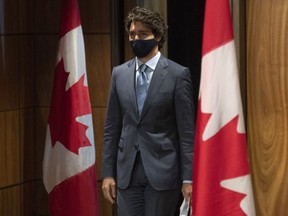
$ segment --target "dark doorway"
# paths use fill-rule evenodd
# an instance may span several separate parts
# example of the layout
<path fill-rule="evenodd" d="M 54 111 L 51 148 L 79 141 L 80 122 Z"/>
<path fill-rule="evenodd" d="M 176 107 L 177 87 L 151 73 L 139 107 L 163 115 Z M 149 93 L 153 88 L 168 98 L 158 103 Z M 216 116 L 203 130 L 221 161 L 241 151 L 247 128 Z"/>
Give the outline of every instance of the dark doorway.
<path fill-rule="evenodd" d="M 199 88 L 201 65 L 201 55 L 202 37 L 204 16 L 205 0 L 180 0 L 176 1 L 172 0 L 168 0 L 167 4 L 168 16 L 169 33 L 168 38 L 168 57 L 176 62 L 190 68 L 194 90 L 194 96 L 195 106 L 197 109 L 197 103 Z"/>
<path fill-rule="evenodd" d="M 169 28 L 168 35 L 168 57 L 176 62 L 189 68 L 191 72 L 192 81 L 193 85 L 194 102 L 196 111 L 197 111 L 197 106 L 199 89 L 201 69 L 202 47 L 202 39 L 204 18 L 205 0 L 180 0 L 176 1 L 172 0 L 167 0 L 168 24 Z M 181 197 L 178 204 L 179 205 L 179 209 L 183 200 L 183 197 Z M 179 210 L 175 214 L 175 216 L 179 215 Z"/>

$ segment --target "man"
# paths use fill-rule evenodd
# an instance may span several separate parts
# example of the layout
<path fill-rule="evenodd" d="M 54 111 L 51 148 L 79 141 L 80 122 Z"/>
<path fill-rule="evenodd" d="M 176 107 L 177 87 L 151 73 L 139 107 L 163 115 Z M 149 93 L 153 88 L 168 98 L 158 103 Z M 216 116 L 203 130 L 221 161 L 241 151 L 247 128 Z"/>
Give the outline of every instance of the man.
<path fill-rule="evenodd" d="M 192 87 L 189 69 L 182 66 L 162 56 L 159 51 L 162 47 L 167 37 L 167 26 L 158 13 L 137 6 L 128 15 L 126 22 L 126 28 L 131 46 L 136 58 L 114 68 L 112 74 L 108 107 L 104 131 L 104 139 L 102 169 L 103 182 L 102 187 L 104 197 L 113 204 L 117 195 L 118 216 L 173 216 L 176 209 L 181 191 L 185 199 L 189 200 L 192 190 L 192 165 L 194 134 L 194 110 L 192 94 Z"/>

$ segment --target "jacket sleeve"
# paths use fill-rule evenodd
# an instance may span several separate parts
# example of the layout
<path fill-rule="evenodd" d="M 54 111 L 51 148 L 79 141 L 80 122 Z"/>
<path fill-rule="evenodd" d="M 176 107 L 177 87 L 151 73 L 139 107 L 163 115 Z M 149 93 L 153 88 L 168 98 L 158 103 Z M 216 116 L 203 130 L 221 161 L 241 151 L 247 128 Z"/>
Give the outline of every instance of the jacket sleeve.
<path fill-rule="evenodd" d="M 102 177 L 116 177 L 116 167 L 117 157 L 118 145 L 122 128 L 122 123 L 121 110 L 119 101 L 117 93 L 117 86 L 116 79 L 117 81 L 116 69 L 114 68 L 112 72 L 112 76 L 111 79 L 109 96 L 105 122 L 104 127 L 104 134 L 102 154 Z"/>
<path fill-rule="evenodd" d="M 181 167 L 182 178 L 183 182 L 185 180 L 192 181 L 192 169 L 194 145 L 195 125 L 195 110 L 193 102 L 192 84 L 190 71 L 186 67 L 181 73 L 177 80 L 175 92 L 175 102 L 176 118 L 178 129 L 180 145 Z"/>

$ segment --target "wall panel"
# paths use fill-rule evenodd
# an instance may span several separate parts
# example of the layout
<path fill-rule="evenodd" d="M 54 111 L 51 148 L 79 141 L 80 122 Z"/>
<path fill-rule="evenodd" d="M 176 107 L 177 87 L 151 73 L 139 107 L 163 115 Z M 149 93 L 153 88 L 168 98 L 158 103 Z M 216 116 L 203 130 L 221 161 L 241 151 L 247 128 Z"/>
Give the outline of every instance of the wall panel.
<path fill-rule="evenodd" d="M 0 23 L 0 34 L 14 34 L 18 32 L 18 7 L 17 9 L 18 4 L 18 0 L 1 0 L 0 3 L 0 18 L 1 16 Z"/>
<path fill-rule="evenodd" d="M 20 198 L 21 206 L 21 215 L 26 216 L 36 215 L 36 193 L 36 184 L 33 180 L 32 182 L 28 182 L 21 185 L 21 200 Z"/>
<path fill-rule="evenodd" d="M 35 87 L 34 85 L 35 91 L 34 93 L 35 97 L 35 106 L 43 106 L 47 107 L 50 106 L 52 91 L 54 71 L 56 64 L 57 51 L 58 43 L 58 34 L 42 34 L 40 35 L 35 35 L 34 44 L 34 50 L 35 54 L 34 57 L 34 61 Z"/>
<path fill-rule="evenodd" d="M 21 108 L 26 107 L 32 107 L 34 106 L 35 98 L 34 89 L 35 83 L 34 70 L 34 66 L 33 62 L 34 58 L 34 37 L 30 35 L 23 35 L 19 36 L 19 45 L 18 58 L 19 66 L 18 64 L 19 70 L 19 88 L 20 106 Z"/>
<path fill-rule="evenodd" d="M 20 153 L 20 142 L 19 121 L 19 110 L 14 110 L 16 111 L 12 111 L 6 112 L 6 138 L 5 142 L 7 145 L 6 152 L 7 156 L 6 161 L 7 159 L 7 185 L 11 185 L 16 184 L 20 182 L 20 172 L 21 168 Z"/>
<path fill-rule="evenodd" d="M 0 112 L 0 188 L 6 186 L 7 182 L 7 155 L 6 135 L 6 112 Z M 0 199 L 0 203 L 1 205 L 1 201 Z"/>
<path fill-rule="evenodd" d="M 59 30 L 60 23 L 61 3 L 63 1 L 55 0 L 51 0 L 47 1 L 43 0 L 34 0 L 33 3 L 33 21 L 34 25 L 33 32 L 36 33 L 46 34 L 50 34 L 52 33 L 57 34 Z"/>
<path fill-rule="evenodd" d="M 98 106 L 102 107 L 107 105 L 107 99 L 109 88 L 110 78 L 111 74 L 110 47 L 110 39 L 109 35 L 89 35 L 91 34 L 85 36 L 86 59 L 87 65 L 87 73 L 90 96 L 91 104 L 94 108 Z"/>
<path fill-rule="evenodd" d="M 0 81 L 0 110 L 7 110 L 14 109 L 18 108 L 19 104 L 19 88 L 18 57 L 18 37 L 14 35 L 9 36 L 0 36 L 1 41 L 0 46 L 0 57 L 2 65 L 0 65 L 1 68 L 0 73 L 1 78 Z"/>
<path fill-rule="evenodd" d="M 34 10 L 33 0 L 18 0 L 18 32 L 21 33 L 32 33 L 34 24 L 33 21 L 33 8 Z"/>
<path fill-rule="evenodd" d="M 17 216 L 21 215 L 21 204 L 20 199 L 21 201 L 21 191 L 20 186 L 13 186 L 15 187 L 11 187 L 1 190 L 0 191 L 0 215 L 3 216 Z"/>
<path fill-rule="evenodd" d="M 247 98 L 248 112 L 247 116 L 248 122 L 248 140 L 252 166 L 253 182 L 257 211 L 257 215 L 261 216 L 288 215 L 287 207 L 288 199 L 288 180 L 287 182 L 288 171 L 288 77 L 287 73 L 288 69 L 288 2 L 285 0 L 269 0 L 265 1 L 257 0 L 247 1 Z"/>
<path fill-rule="evenodd" d="M 35 126 L 34 128 L 35 119 L 34 115 L 35 113 L 35 109 L 33 108 L 28 108 L 24 109 L 21 109 L 20 112 L 20 157 L 21 164 L 20 162 L 21 168 L 21 182 L 35 180 L 36 176 L 36 157 L 35 152 L 36 154 L 35 148 L 36 148 L 34 140 L 35 132 Z"/>
<path fill-rule="evenodd" d="M 90 33 L 88 34 L 95 33 L 93 34 L 105 33 L 109 33 L 110 31 L 110 1 L 88 0 L 84 0 L 86 1 L 79 1 L 80 12 L 81 14 L 81 18 L 83 30 L 85 34 Z"/>
<path fill-rule="evenodd" d="M 36 183 L 36 194 L 34 194 L 34 196 L 36 199 L 36 201 L 34 205 L 34 210 L 36 210 L 36 215 L 39 216 L 48 216 L 48 198 L 47 193 L 45 189 L 42 181 L 40 180 L 34 183 Z M 30 214 L 26 215 L 29 216 L 29 215 Z"/>
<path fill-rule="evenodd" d="M 46 135 L 48 120 L 49 112 L 49 108 L 47 107 L 42 107 L 40 108 L 36 108 L 34 112 L 34 116 L 35 120 L 34 122 L 35 126 L 35 132 L 34 136 L 35 144 L 35 148 L 36 168 L 36 178 L 41 179 L 42 181 L 43 172 L 42 168 L 42 164 L 43 160 L 45 143 Z"/>

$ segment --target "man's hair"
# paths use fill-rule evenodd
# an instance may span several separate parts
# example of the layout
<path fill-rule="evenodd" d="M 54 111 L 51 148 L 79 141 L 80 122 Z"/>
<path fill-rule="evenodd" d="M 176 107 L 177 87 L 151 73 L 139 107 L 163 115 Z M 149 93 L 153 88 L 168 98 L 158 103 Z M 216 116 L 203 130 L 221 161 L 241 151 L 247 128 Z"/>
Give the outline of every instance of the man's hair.
<path fill-rule="evenodd" d="M 167 39 L 168 31 L 168 27 L 167 25 L 157 12 L 141 7 L 138 6 L 136 7 L 130 11 L 125 21 L 126 31 L 129 33 L 131 23 L 133 22 L 137 22 L 137 21 L 142 23 L 147 27 L 152 30 L 153 35 L 160 38 L 160 40 L 158 43 L 158 48 L 160 49 L 162 48 L 164 43 Z"/>

